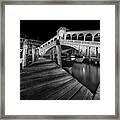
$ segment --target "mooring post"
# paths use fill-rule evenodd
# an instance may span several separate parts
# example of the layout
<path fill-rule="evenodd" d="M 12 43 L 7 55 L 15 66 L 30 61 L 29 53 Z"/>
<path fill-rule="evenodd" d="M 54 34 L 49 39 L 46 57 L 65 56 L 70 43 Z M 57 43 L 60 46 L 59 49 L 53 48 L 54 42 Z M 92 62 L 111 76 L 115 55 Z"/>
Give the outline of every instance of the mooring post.
<path fill-rule="evenodd" d="M 32 64 L 35 60 L 35 47 L 36 46 L 32 45 Z"/>
<path fill-rule="evenodd" d="M 86 48 L 86 58 L 88 54 L 88 48 Z"/>
<path fill-rule="evenodd" d="M 40 60 L 39 59 L 39 51 L 37 47 L 35 54 L 36 52 L 35 56 L 36 54 L 36 61 Z"/>
<path fill-rule="evenodd" d="M 50 58 L 52 61 L 52 48 L 50 51 Z"/>
<path fill-rule="evenodd" d="M 96 47 L 96 58 L 98 58 L 98 47 Z"/>
<path fill-rule="evenodd" d="M 22 59 L 23 57 L 22 62 L 22 68 L 24 68 L 27 64 L 27 47 L 28 49 L 27 43 L 27 39 L 25 39 L 23 43 L 23 50 Z"/>
<path fill-rule="evenodd" d="M 78 55 L 81 56 L 81 52 L 80 45 L 79 46 Z"/>
<path fill-rule="evenodd" d="M 53 62 L 55 59 L 55 48 L 54 46 L 52 50 L 53 54 Z"/>
<path fill-rule="evenodd" d="M 90 56 L 91 50 L 90 52 L 91 47 L 89 47 L 89 62 L 91 62 L 91 58 L 90 60 L 91 54 Z"/>
<path fill-rule="evenodd" d="M 90 51 L 91 47 L 89 47 L 89 60 L 91 55 L 90 54 L 91 52 Z"/>
<path fill-rule="evenodd" d="M 61 47 L 59 39 L 57 39 L 56 42 L 56 46 L 57 58 L 58 63 L 60 66 L 61 67 L 62 67 L 61 54 Z"/>

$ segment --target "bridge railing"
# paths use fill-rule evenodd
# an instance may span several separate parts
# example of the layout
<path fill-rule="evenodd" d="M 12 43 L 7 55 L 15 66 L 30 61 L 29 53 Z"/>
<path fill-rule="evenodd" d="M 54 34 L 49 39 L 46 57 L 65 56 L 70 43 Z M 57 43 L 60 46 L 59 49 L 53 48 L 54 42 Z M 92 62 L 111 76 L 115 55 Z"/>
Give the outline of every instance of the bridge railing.
<path fill-rule="evenodd" d="M 87 41 L 73 40 L 60 40 L 61 44 L 72 44 L 70 45 L 76 44 L 74 45 L 78 44 L 83 45 L 92 46 L 99 47 L 100 46 L 100 42 L 92 41 Z"/>
<path fill-rule="evenodd" d="M 56 40 L 58 36 L 57 35 L 55 36 L 43 44 L 39 47 L 39 53 L 40 55 L 43 51 L 44 53 L 44 49 L 45 51 L 47 47 L 47 49 L 50 48 L 52 46 L 54 46 L 56 42 Z"/>
<path fill-rule="evenodd" d="M 79 49 L 79 45 L 81 45 L 93 47 L 100 47 L 100 42 L 94 41 L 87 41 L 73 40 L 68 40 L 60 39 L 61 46 L 62 45 L 72 46 L 76 49 Z M 39 50 L 39 54 L 42 55 L 45 53 L 46 53 L 46 51 L 56 45 L 56 39 L 58 36 L 57 35 L 55 36 L 48 41 L 41 45 Z"/>

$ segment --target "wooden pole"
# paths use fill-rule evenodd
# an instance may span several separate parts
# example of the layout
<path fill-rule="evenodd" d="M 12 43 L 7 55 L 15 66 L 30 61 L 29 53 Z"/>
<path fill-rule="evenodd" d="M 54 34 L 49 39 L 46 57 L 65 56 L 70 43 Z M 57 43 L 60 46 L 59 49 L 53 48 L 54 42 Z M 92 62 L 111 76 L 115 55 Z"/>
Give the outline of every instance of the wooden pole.
<path fill-rule="evenodd" d="M 50 51 L 50 58 L 52 61 L 52 48 Z"/>
<path fill-rule="evenodd" d="M 61 47 L 60 42 L 57 38 L 56 45 L 57 58 L 58 63 L 60 66 L 61 67 L 62 67 L 61 54 Z"/>
<path fill-rule="evenodd" d="M 91 55 L 90 54 L 91 53 L 90 50 L 91 47 L 89 47 L 89 58 L 89 60 Z"/>
<path fill-rule="evenodd" d="M 22 59 L 23 57 L 22 62 L 22 68 L 24 68 L 27 64 L 27 47 L 28 49 L 27 43 L 27 39 L 25 39 L 23 43 L 23 50 Z"/>
<path fill-rule="evenodd" d="M 98 58 L 98 47 L 96 47 L 96 58 Z"/>
<path fill-rule="evenodd" d="M 88 49 L 86 47 L 86 58 L 87 56 Z"/>
<path fill-rule="evenodd" d="M 39 59 L 39 51 L 37 47 L 36 52 L 36 61 L 40 60 Z"/>
<path fill-rule="evenodd" d="M 55 48 L 54 46 L 52 50 L 53 54 L 53 60 L 55 60 Z"/>
<path fill-rule="evenodd" d="M 36 46 L 32 45 L 32 64 L 35 60 L 35 47 Z"/>

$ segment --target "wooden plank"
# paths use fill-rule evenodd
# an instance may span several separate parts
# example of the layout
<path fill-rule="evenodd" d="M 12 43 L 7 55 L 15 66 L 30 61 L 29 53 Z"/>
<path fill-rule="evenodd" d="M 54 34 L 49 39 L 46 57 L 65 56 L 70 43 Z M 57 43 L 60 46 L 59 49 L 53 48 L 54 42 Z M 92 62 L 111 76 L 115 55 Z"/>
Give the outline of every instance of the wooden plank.
<path fill-rule="evenodd" d="M 34 86 L 40 84 L 45 84 L 46 82 L 46 84 L 51 81 L 55 81 L 59 79 L 59 80 L 64 79 L 67 77 L 67 78 L 71 77 L 70 78 L 72 77 L 67 75 L 69 74 L 60 74 L 58 75 L 56 77 L 56 75 L 49 78 L 48 76 L 44 77 L 40 77 L 39 79 L 39 77 L 34 79 L 29 79 L 25 81 L 21 82 L 20 83 L 21 90 L 24 89 Z M 64 78 L 63 79 L 63 77 L 64 77 Z"/>
<path fill-rule="evenodd" d="M 32 67 L 34 68 L 23 69 L 20 74 L 21 77 L 26 76 L 30 74 L 35 72 L 39 72 L 47 70 L 54 68 L 58 68 L 58 66 L 53 64 L 46 64 L 42 66 Z"/>
<path fill-rule="evenodd" d="M 96 100 L 100 100 L 100 83 L 96 91 L 95 95 L 93 99 Z"/>
<path fill-rule="evenodd" d="M 77 93 L 72 97 L 72 100 L 82 100 L 86 99 L 86 96 L 85 96 L 87 93 L 88 89 L 86 87 L 82 86 L 81 89 L 79 89 Z"/>
<path fill-rule="evenodd" d="M 40 87 L 41 86 L 48 85 L 52 85 L 52 84 L 62 80 L 67 80 L 65 79 L 69 80 L 73 78 L 71 76 L 67 76 L 65 77 L 59 78 L 55 80 L 41 83 L 42 84 L 38 84 L 34 86 L 33 85 L 30 87 L 25 88 L 27 89 L 23 89 L 19 92 L 25 92 L 26 91 L 35 89 Z"/>
<path fill-rule="evenodd" d="M 44 89 L 46 90 L 41 91 L 38 96 L 39 96 L 40 100 L 48 100 L 48 96 L 50 96 L 50 95 L 55 93 L 56 92 L 61 90 L 61 89 L 66 87 L 70 85 L 69 84 L 74 82 L 73 78 L 72 80 L 66 82 L 62 84 L 58 84 L 57 86 L 57 84 L 51 87 L 51 86 Z M 54 99 L 53 98 L 53 100 L 54 100 Z"/>
<path fill-rule="evenodd" d="M 38 69 L 34 70 L 34 69 L 31 71 L 27 71 L 23 73 L 20 75 L 21 77 L 22 78 L 30 76 L 35 74 L 36 76 L 37 73 L 49 71 L 54 69 L 58 69 L 60 67 L 56 66 L 52 67 L 54 66 L 49 66 L 47 67 L 41 68 L 40 66 L 40 70 L 37 66 Z"/>
<path fill-rule="evenodd" d="M 53 100 L 58 99 L 62 96 L 69 91 L 75 86 L 79 83 L 75 81 L 74 83 L 70 84 L 68 84 L 70 85 L 65 88 L 56 92 L 57 93 L 51 95 L 46 99 L 50 100 Z"/>
<path fill-rule="evenodd" d="M 54 69 L 46 71 L 41 72 L 38 74 L 39 73 L 31 74 L 28 76 L 22 77 L 21 81 L 22 80 L 23 81 L 27 79 L 31 79 L 40 77 L 47 76 L 50 78 L 52 75 L 56 75 L 64 73 L 66 73 L 66 71 L 60 68 L 59 69 L 58 68 Z"/>
<path fill-rule="evenodd" d="M 41 86 L 32 90 L 24 91 L 26 92 L 21 92 L 21 99 L 29 99 L 27 98 L 32 99 L 40 99 L 40 100 L 44 99 L 45 101 L 45 97 L 59 89 L 61 89 L 61 87 L 66 86 L 73 82 L 73 79 L 67 79 L 65 80 L 59 81 L 55 83 L 55 81 L 53 84 L 49 84 L 47 85 Z"/>
<path fill-rule="evenodd" d="M 56 93 L 64 89 L 70 85 L 76 82 L 74 79 L 72 79 L 60 87 L 55 89 L 52 89 L 54 90 L 42 98 L 43 99 L 48 100 L 49 97 L 52 96 L 56 95 Z"/>
<path fill-rule="evenodd" d="M 63 100 L 67 100 L 71 99 L 82 86 L 81 84 L 78 84 L 75 86 L 69 91 L 60 98 L 58 99 Z"/>

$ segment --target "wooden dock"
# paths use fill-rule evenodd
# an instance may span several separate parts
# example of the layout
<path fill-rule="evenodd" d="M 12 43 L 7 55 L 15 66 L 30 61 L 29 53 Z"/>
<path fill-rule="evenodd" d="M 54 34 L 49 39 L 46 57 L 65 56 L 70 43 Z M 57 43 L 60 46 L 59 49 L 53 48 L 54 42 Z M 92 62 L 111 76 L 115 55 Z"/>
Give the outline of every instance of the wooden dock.
<path fill-rule="evenodd" d="M 67 72 L 59 66 L 54 62 L 49 60 L 44 59 L 40 59 L 40 60 L 29 66 L 24 68 L 20 73 L 20 99 L 23 100 L 89 100 L 93 99 L 93 95 L 90 91 L 89 89 L 88 89 L 80 83 Z"/>

